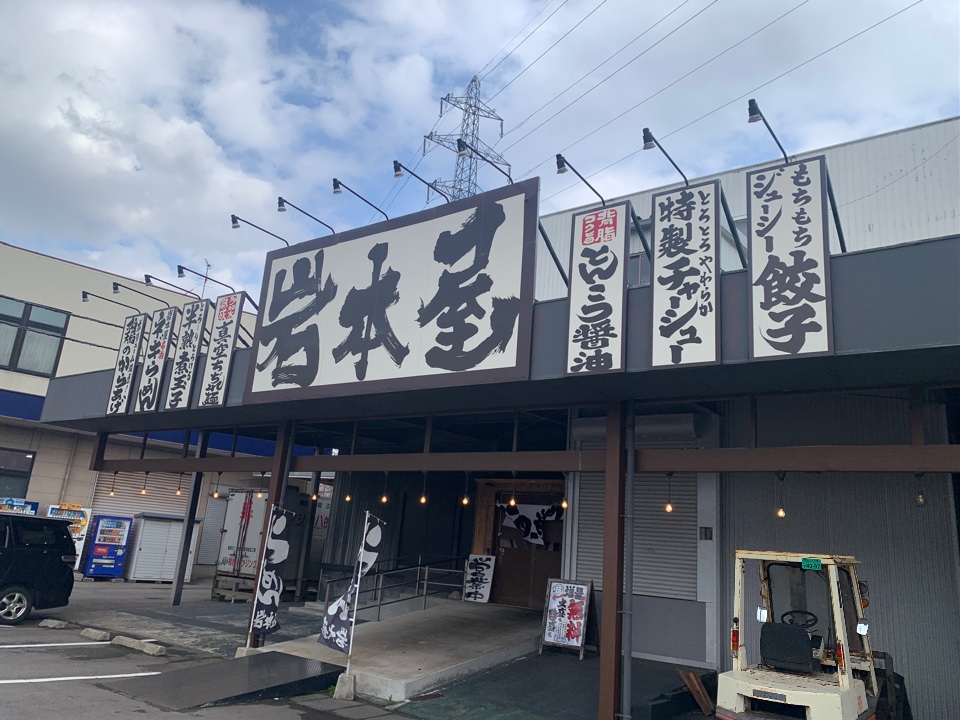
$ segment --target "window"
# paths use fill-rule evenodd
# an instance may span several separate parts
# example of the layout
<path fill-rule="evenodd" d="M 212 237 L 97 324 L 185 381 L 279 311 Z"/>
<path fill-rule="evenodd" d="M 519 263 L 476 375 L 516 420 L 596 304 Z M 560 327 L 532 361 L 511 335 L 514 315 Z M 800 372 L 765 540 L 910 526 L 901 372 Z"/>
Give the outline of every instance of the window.
<path fill-rule="evenodd" d="M 62 544 L 65 538 L 69 538 L 69 532 L 66 524 L 55 521 L 45 521 L 37 520 L 28 522 L 14 522 L 14 532 L 17 545 L 21 547 L 54 546 Z"/>
<path fill-rule="evenodd" d="M 30 451 L 0 449 L 0 498 L 25 498 L 34 460 L 34 453 Z"/>
<path fill-rule="evenodd" d="M 49 377 L 55 373 L 66 331 L 69 315 L 61 311 L 0 296 L 0 368 Z"/>

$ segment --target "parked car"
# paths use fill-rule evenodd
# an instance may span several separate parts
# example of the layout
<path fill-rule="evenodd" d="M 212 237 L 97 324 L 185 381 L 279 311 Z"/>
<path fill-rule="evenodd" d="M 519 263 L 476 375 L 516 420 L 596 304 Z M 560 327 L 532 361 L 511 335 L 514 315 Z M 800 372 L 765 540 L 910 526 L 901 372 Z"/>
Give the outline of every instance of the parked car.
<path fill-rule="evenodd" d="M 0 513 L 0 625 L 14 625 L 26 619 L 32 610 L 64 606 L 68 604 L 74 581 L 73 569 L 76 559 L 75 545 L 69 531 L 70 520 L 4 513 Z"/>

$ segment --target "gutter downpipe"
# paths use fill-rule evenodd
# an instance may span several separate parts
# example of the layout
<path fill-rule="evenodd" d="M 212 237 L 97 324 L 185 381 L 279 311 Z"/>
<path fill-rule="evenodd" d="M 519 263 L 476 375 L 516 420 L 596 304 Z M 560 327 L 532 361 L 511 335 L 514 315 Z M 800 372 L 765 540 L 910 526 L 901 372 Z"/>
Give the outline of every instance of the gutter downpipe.
<path fill-rule="evenodd" d="M 624 502 L 624 571 L 622 623 L 623 643 L 622 681 L 621 686 L 621 710 L 619 717 L 629 720 L 632 718 L 632 653 L 633 619 L 632 605 L 634 541 L 634 495 L 636 430 L 634 400 L 627 400 L 627 418 L 625 430 L 626 456 Z"/>

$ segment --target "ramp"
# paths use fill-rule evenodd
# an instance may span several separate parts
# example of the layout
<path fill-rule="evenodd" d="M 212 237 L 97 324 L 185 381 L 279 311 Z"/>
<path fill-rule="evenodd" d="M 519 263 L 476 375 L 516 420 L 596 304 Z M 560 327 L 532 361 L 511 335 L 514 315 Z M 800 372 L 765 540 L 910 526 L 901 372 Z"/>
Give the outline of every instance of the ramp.
<path fill-rule="evenodd" d="M 356 692 L 366 696 L 395 701 L 405 700 L 462 677 L 497 666 L 536 651 L 538 647 L 542 615 L 540 611 L 514 607 L 463 602 L 453 602 L 373 623 L 356 624 L 351 671 L 356 677 Z M 261 650 L 263 655 L 285 654 L 342 666 L 346 666 L 346 655 L 316 643 L 317 634 L 300 639 L 269 645 Z"/>
<path fill-rule="evenodd" d="M 142 678 L 133 678 L 100 684 L 106 688 L 164 709 L 178 711 L 205 706 L 291 696 L 322 691 L 334 685 L 343 668 L 312 659 L 280 654 L 255 654 L 246 657 L 209 663 Z"/>

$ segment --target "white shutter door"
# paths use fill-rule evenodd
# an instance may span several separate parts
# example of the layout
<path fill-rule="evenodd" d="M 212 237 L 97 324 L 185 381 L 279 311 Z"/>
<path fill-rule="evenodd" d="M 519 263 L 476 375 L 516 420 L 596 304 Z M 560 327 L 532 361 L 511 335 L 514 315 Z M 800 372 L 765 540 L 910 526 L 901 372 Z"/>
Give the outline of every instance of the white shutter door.
<path fill-rule="evenodd" d="M 696 474 L 676 474 L 670 482 L 670 499 L 674 509 L 671 514 L 664 511 L 669 494 L 666 476 L 637 473 L 635 477 L 634 496 L 634 593 L 650 596 L 697 600 L 697 548 L 698 542 Z M 578 581 L 592 580 L 596 589 L 602 589 L 603 530 L 604 526 L 604 473 L 580 473 L 580 483 L 577 508 L 577 539 L 576 572 Z M 676 441 L 644 444 L 638 437 L 637 448 L 650 447 L 674 448 L 695 447 L 695 443 Z M 582 450 L 604 450 L 605 443 L 585 440 L 581 444 Z"/>
<path fill-rule="evenodd" d="M 144 486 L 144 473 L 100 473 L 98 476 L 92 506 L 94 515 L 114 515 L 126 517 L 132 517 L 141 512 L 167 513 L 183 517 L 187 508 L 190 478 L 189 474 L 185 474 L 181 485 L 179 474 L 159 473 L 150 473 L 146 480 L 146 494 L 140 493 Z M 181 486 L 182 495 L 176 495 L 177 486 Z M 112 489 L 115 495 L 110 495 Z"/>
<path fill-rule="evenodd" d="M 174 579 L 178 554 L 179 550 L 180 540 L 183 533 L 183 522 L 167 522 L 168 528 L 169 527 L 161 573 L 162 575 L 161 579 L 171 581 Z"/>
<path fill-rule="evenodd" d="M 137 520 L 140 527 L 136 537 L 135 561 L 128 577 L 132 580 L 160 580 L 167 579 L 163 575 L 166 552 L 171 523 L 168 521 L 144 519 Z"/>
<path fill-rule="evenodd" d="M 197 565 L 215 565 L 218 561 L 221 536 L 226 512 L 227 502 L 226 498 L 215 498 L 209 497 L 207 503 L 197 557 Z"/>

